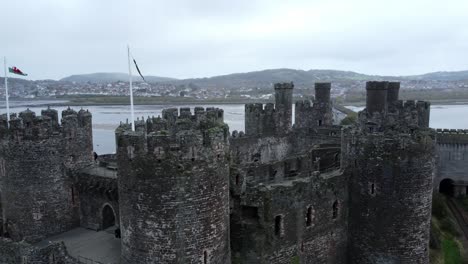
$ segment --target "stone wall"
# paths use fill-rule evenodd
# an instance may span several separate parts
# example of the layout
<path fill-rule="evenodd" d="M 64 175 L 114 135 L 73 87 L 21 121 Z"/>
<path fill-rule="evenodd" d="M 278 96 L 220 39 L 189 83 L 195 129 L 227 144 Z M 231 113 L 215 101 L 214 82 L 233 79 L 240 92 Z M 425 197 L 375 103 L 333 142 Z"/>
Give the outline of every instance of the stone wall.
<path fill-rule="evenodd" d="M 93 169 L 84 170 L 79 173 L 75 179 L 77 192 L 78 192 L 80 208 L 80 226 L 97 231 L 104 229 L 103 224 L 104 220 L 103 211 L 105 206 L 111 206 L 114 216 L 115 225 L 119 227 L 120 212 L 119 208 L 118 193 L 117 179 L 115 171 L 108 171 L 106 177 L 99 173 L 106 168 L 98 167 Z M 115 175 L 115 177 L 111 177 L 111 175 Z"/>
<path fill-rule="evenodd" d="M 466 186 L 468 186 L 468 130 L 443 129 L 438 129 L 436 137 L 437 143 L 437 170 L 434 181 L 434 189 L 438 190 L 440 186 L 440 182 L 445 179 L 453 180 L 455 185 L 462 185 L 459 187 L 464 187 L 464 192 L 462 191 L 461 195 L 466 195 Z"/>
<path fill-rule="evenodd" d="M 80 262 L 68 255 L 68 253 L 63 243 L 52 243 L 44 247 L 36 247 L 24 242 L 14 242 L 10 239 L 0 238 L 0 263 L 11 264 L 29 264 L 27 263 L 36 264 L 80 264 Z"/>
<path fill-rule="evenodd" d="M 70 109 L 64 110 L 62 114 L 62 125 L 58 124 L 58 112 L 50 108 L 42 111 L 43 116 L 38 116 L 29 109 L 11 117 L 9 129 L 6 125 L 6 116 L 2 116 L 0 124 L 1 151 L 0 166 L 0 191 L 3 203 L 3 218 L 5 222 L 4 231 L 15 240 L 24 240 L 30 242 L 38 241 L 48 236 L 66 231 L 79 225 L 78 200 L 74 191 L 72 175 L 73 171 L 88 165 L 92 162 L 91 114 L 83 110 L 78 113 Z"/>
<path fill-rule="evenodd" d="M 313 173 L 310 177 L 293 179 L 271 184 L 260 185 L 255 189 L 251 189 L 238 199 L 234 199 L 234 207 L 231 218 L 231 237 L 233 259 L 241 263 L 294 263 L 295 258 L 300 263 L 346 263 L 347 219 L 347 180 L 338 170 L 327 174 Z"/>

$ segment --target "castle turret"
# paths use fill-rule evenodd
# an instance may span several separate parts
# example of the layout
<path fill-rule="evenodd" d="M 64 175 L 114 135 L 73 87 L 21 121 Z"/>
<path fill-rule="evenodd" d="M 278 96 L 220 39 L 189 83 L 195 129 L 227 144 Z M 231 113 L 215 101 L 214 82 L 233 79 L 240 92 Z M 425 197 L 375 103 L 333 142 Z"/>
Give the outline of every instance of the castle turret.
<path fill-rule="evenodd" d="M 291 83 L 278 83 L 274 85 L 275 93 L 275 108 L 278 113 L 276 120 L 278 129 L 286 132 L 290 130 L 292 125 L 292 113 L 293 95 L 293 91 L 294 85 L 291 81 Z"/>
<path fill-rule="evenodd" d="M 390 104 L 394 102 L 398 101 L 399 98 L 400 82 L 389 82 L 387 88 L 387 103 Z"/>
<path fill-rule="evenodd" d="M 315 83 L 315 99 L 312 104 L 309 100 L 295 102 L 295 128 L 314 128 L 322 126 L 329 126 L 333 125 L 333 119 L 332 104 L 330 98 L 331 83 Z"/>
<path fill-rule="evenodd" d="M 37 116 L 29 109 L 20 113 L 18 117 L 13 117 L 10 122 L 10 128 L 4 131 L 1 136 L 1 148 L 2 154 L 0 160 L 1 193 L 4 210 L 4 216 L 6 223 L 6 231 L 15 241 L 24 240 L 28 242 L 35 242 L 51 235 L 67 231 L 79 225 L 78 206 L 73 188 L 72 180 L 67 172 L 67 163 L 70 156 L 75 152 L 80 153 L 84 147 L 81 138 L 70 136 L 67 130 L 55 124 L 56 111 L 51 109 L 46 110 L 51 115 Z M 75 129 L 75 134 L 82 134 L 83 128 L 78 125 Z M 76 146 L 71 153 L 69 146 Z"/>
<path fill-rule="evenodd" d="M 269 103 L 264 105 L 261 103 L 250 103 L 245 105 L 245 133 L 249 136 L 269 136 L 288 133 L 290 131 L 292 124 L 292 109 L 293 83 L 277 83 L 274 85 L 275 91 L 275 104 Z"/>
<path fill-rule="evenodd" d="M 152 118 L 146 121 L 146 127 L 132 132 L 128 124 L 121 125 L 116 131 L 117 153 L 119 165 L 118 178 L 122 239 L 121 263 L 230 263 L 229 228 L 229 187 L 228 182 L 229 168 L 226 154 L 228 150 L 228 128 L 223 121 L 223 110 L 210 108 L 205 111 L 197 106 L 194 116 L 185 108 L 178 114 L 177 109 L 167 109 L 163 111 L 162 118 Z"/>
<path fill-rule="evenodd" d="M 367 82 L 366 85 L 367 94 L 366 99 L 366 107 L 367 111 L 371 114 L 377 112 L 386 112 L 387 108 L 387 94 L 388 82 L 381 82 L 374 81 L 370 82 Z"/>
<path fill-rule="evenodd" d="M 432 185 L 432 176 L 434 168 L 434 131 L 428 128 L 428 121 L 421 122 L 419 116 L 426 116 L 428 103 L 422 102 L 420 107 L 413 101 L 406 102 L 398 101 L 396 89 L 397 85 L 391 83 L 389 91 L 390 96 L 387 95 L 388 82 L 369 82 L 367 86 L 367 108 L 360 112 L 357 126 L 345 132 L 345 141 L 342 145 L 350 180 L 349 247 L 350 263 L 362 264 L 371 263 L 429 263 L 429 235 L 431 215 Z M 393 107 L 388 107 L 388 114 L 375 114 L 386 112 L 387 99 L 392 100 Z"/>

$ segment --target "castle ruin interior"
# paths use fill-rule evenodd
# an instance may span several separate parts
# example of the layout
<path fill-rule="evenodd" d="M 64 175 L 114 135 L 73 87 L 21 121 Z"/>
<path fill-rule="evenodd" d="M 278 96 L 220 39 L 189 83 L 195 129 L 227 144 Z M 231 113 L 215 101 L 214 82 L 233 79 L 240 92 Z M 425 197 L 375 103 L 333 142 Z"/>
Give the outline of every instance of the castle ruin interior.
<path fill-rule="evenodd" d="M 293 102 L 293 83 L 274 84 L 275 104 L 245 104 L 245 131 L 230 131 L 224 122 L 222 109 L 197 107 L 165 109 L 161 116 L 135 121 L 135 132 L 128 123 L 121 123 L 115 132 L 116 154 L 101 155 L 95 162 L 93 155 L 92 114 L 85 110 L 75 111 L 71 109 L 63 110 L 60 123 L 58 112 L 52 109 L 43 110 L 40 116 L 29 110 L 13 115 L 8 125 L 4 114 L 0 121 L 0 263 L 198 263 L 203 264 L 282 263 L 429 263 L 429 239 L 432 193 L 440 188 L 460 197 L 468 192 L 467 164 L 462 158 L 454 158 L 455 153 L 465 153 L 468 142 L 468 130 L 429 129 L 430 102 L 399 100 L 400 84 L 395 82 L 366 82 L 366 108 L 359 112 L 356 124 L 348 126 L 334 125 L 329 83 L 315 83 L 315 100 Z M 96 259 L 79 255 L 87 243 L 104 258 Z M 76 237 L 89 236 L 92 242 L 82 243 Z"/>

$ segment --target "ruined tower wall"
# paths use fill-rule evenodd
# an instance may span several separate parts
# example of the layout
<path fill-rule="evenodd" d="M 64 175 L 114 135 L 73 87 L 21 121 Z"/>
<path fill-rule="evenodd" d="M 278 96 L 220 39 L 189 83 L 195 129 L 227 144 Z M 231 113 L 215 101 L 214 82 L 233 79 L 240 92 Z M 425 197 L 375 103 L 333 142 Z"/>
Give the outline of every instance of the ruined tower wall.
<path fill-rule="evenodd" d="M 122 263 L 230 263 L 229 224 L 229 185 L 228 181 L 229 169 L 226 155 L 228 150 L 228 129 L 221 118 L 210 119 L 208 114 L 198 109 L 194 115 L 189 115 L 185 110 L 178 114 L 177 110 L 163 111 L 163 118 L 148 121 L 153 132 L 147 133 L 144 127 L 133 133 L 125 124 L 116 130 L 117 152 L 119 165 L 118 180 L 122 237 L 122 248 L 121 259 Z M 219 114 L 214 108 L 211 112 Z M 158 130 L 157 126 L 166 128 Z"/>
<path fill-rule="evenodd" d="M 1 133 L 2 143 L 2 156 L 1 165 L 2 188 L 1 192 L 4 205 L 4 215 L 7 223 L 6 230 L 14 240 L 24 240 L 32 243 L 48 236 L 66 231 L 79 225 L 78 206 L 76 194 L 73 189 L 73 181 L 69 173 L 73 169 L 82 167 L 87 159 L 82 159 L 81 165 L 73 164 L 66 166 L 70 163 L 69 157 L 75 152 L 82 152 L 85 147 L 81 145 L 83 138 L 76 137 L 77 134 L 84 134 L 83 130 L 92 129 L 78 124 L 74 129 L 70 129 L 66 132 L 66 128 L 58 126 L 56 121 L 57 111 L 47 108 L 49 115 L 41 116 L 36 116 L 34 112 L 27 110 L 12 118 L 10 122 L 10 128 Z M 78 120 L 77 115 L 68 117 L 70 121 Z M 71 152 L 70 145 L 76 146 Z M 85 139 L 90 141 L 92 146 L 92 139 Z"/>
<path fill-rule="evenodd" d="M 317 174 L 304 178 L 286 179 L 279 183 L 267 184 L 248 190 L 239 203 L 234 204 L 233 215 L 231 219 L 232 249 L 233 259 L 241 263 L 346 263 L 347 231 L 347 185 L 346 178 L 337 171 L 333 173 Z M 333 209 L 336 201 L 336 211 Z"/>
<path fill-rule="evenodd" d="M 350 179 L 350 202 L 349 245 L 350 263 L 429 263 L 429 237 L 432 195 L 432 183 L 434 164 L 435 135 L 426 122 L 421 122 L 418 111 L 426 111 L 426 104 L 417 104 L 413 101 L 407 102 L 396 101 L 396 107 L 382 105 L 382 94 L 387 83 L 371 83 L 368 87 L 367 108 L 359 114 L 359 124 L 348 132 L 343 143 L 347 168 Z"/>

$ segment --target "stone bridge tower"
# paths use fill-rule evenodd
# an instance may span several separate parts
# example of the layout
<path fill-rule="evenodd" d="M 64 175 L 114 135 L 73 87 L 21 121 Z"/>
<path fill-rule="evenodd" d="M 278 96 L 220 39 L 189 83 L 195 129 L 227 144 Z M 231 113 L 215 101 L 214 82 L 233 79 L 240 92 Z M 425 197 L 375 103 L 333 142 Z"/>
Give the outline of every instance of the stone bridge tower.
<path fill-rule="evenodd" d="M 35 242 L 52 235 L 67 231 L 79 225 L 77 196 L 73 187 L 73 183 L 69 172 L 90 164 L 92 160 L 92 138 L 83 138 L 92 133 L 91 128 L 91 114 L 85 111 L 76 112 L 70 109 L 64 111 L 61 126 L 58 122 L 58 114 L 56 110 L 48 109 L 42 111 L 42 116 L 36 116 L 34 112 L 28 110 L 21 112 L 18 116 L 14 115 L 10 121 L 9 129 L 6 122 L 6 116 L 2 116 L 1 129 L 0 186 L 4 210 L 5 230 L 15 241 L 24 240 L 28 242 Z"/>
<path fill-rule="evenodd" d="M 368 82 L 366 86 L 367 92 L 367 108 L 359 113 L 358 125 L 345 132 L 345 140 L 342 147 L 350 179 L 349 251 L 350 263 L 368 264 L 375 263 L 429 263 L 429 235 L 431 215 L 432 185 L 435 152 L 434 131 L 428 128 L 429 122 L 429 103 L 398 100 L 399 83 L 377 82 Z"/>
<path fill-rule="evenodd" d="M 228 148 L 228 128 L 223 121 L 223 110 L 210 108 L 205 109 L 197 107 L 193 116 L 189 108 L 174 109 L 163 110 L 163 117 L 151 118 L 146 121 L 137 121 L 135 132 L 131 131 L 129 124 L 122 124 L 116 131 L 117 151 L 119 166 L 119 191 L 122 244 L 121 263 L 230 263 L 229 224 L 229 166 L 227 158 Z"/>

